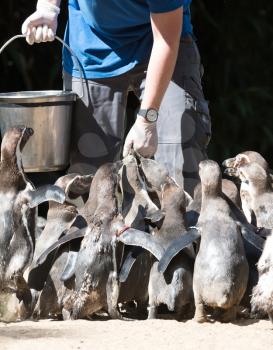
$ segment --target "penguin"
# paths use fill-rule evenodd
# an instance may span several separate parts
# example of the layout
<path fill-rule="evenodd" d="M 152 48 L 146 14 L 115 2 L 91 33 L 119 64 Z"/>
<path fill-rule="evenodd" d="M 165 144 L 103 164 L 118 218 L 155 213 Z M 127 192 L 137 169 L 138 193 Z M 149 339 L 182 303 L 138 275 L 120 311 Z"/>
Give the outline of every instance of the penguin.
<path fill-rule="evenodd" d="M 131 270 L 134 265 L 136 259 L 136 255 L 143 250 L 149 251 L 154 255 L 150 272 L 148 289 L 149 297 L 148 318 L 156 318 L 159 304 L 166 304 L 170 311 L 175 311 L 178 318 L 180 318 L 185 305 L 191 304 L 193 299 L 192 286 L 192 273 L 194 254 L 193 249 L 189 249 L 187 253 L 183 252 L 174 259 L 168 268 L 164 275 L 158 272 L 158 261 L 164 253 L 164 251 L 174 239 L 181 236 L 186 229 L 185 218 L 185 208 L 192 199 L 169 175 L 166 169 L 160 164 L 153 160 L 143 158 L 138 155 L 140 173 L 144 176 L 144 179 L 149 195 L 156 192 L 159 198 L 159 204 L 164 217 L 159 221 L 150 226 L 150 233 L 126 231 L 117 238 L 128 246 L 133 246 L 131 253 L 127 257 L 121 269 L 119 277 L 123 283 L 127 278 L 132 280 L 132 285 L 134 281 Z"/>
<path fill-rule="evenodd" d="M 32 263 L 29 268 L 28 279 L 28 285 L 31 289 L 32 297 L 32 308 L 31 313 L 33 318 L 37 319 L 50 317 L 53 318 L 61 318 L 61 303 L 64 293 L 67 293 L 66 289 L 61 280 L 64 273 L 71 269 L 78 252 L 74 250 L 70 246 L 64 251 L 60 251 L 49 259 L 41 267 L 37 266 L 37 260 L 43 252 L 47 249 L 68 231 L 71 227 L 79 213 L 77 208 L 74 203 L 74 199 L 89 192 L 90 186 L 92 181 L 93 175 L 86 175 L 82 176 L 78 174 L 73 173 L 62 176 L 54 184 L 64 191 L 66 198 L 64 203 L 57 203 L 53 201 L 49 201 L 49 208 L 47 214 L 46 225 L 37 240 Z M 83 222 L 81 227 L 86 226 L 86 222 Z M 73 197 L 73 202 L 69 202 L 71 197 Z"/>
<path fill-rule="evenodd" d="M 228 203 L 223 197 L 221 187 L 221 175 L 220 168 L 216 162 L 210 160 L 206 160 L 199 163 L 199 172 L 202 188 L 202 201 L 201 210 L 197 225 L 200 230 L 201 236 L 200 246 L 195 260 L 194 269 L 193 286 L 195 305 L 195 315 L 194 317 L 197 322 L 205 322 L 207 318 L 205 306 L 225 310 L 222 321 L 230 321 L 236 318 L 236 308 L 239 304 L 246 290 L 249 270 L 239 226 L 235 220 L 231 209 Z"/>
<path fill-rule="evenodd" d="M 251 208 L 256 219 L 257 226 L 267 228 L 270 232 L 266 239 L 263 251 L 257 265 L 259 277 L 257 285 L 253 288 L 251 300 L 252 312 L 255 313 L 267 313 L 270 320 L 273 322 L 273 289 L 272 285 L 273 269 L 273 254 L 272 256 L 273 242 L 272 230 L 273 224 L 273 192 L 271 184 L 271 177 L 265 169 L 257 163 L 246 163 L 238 169 L 239 174 L 238 175 L 241 181 L 247 183 L 249 190 L 249 194 L 251 202 Z"/>
<path fill-rule="evenodd" d="M 195 255 L 192 249 L 189 246 L 188 251 L 184 250 L 173 259 L 171 263 L 163 274 L 158 271 L 158 262 L 155 258 L 150 272 L 149 285 L 148 291 L 149 295 L 149 312 L 148 319 L 156 318 L 158 305 L 163 304 L 167 305 L 169 311 L 175 312 L 178 319 L 183 318 L 183 312 L 186 306 L 193 307 L 193 292 L 192 288 L 193 270 L 193 266 Z M 184 191 L 177 183 L 170 178 L 163 186 L 161 194 L 161 207 L 164 214 L 164 219 L 161 226 L 152 231 L 153 239 L 158 240 L 162 247 L 166 249 L 172 241 L 179 237 L 187 231 L 187 226 L 185 216 L 188 199 Z"/>
<path fill-rule="evenodd" d="M 247 151 L 240 153 L 233 158 L 227 159 L 221 164 L 227 169 L 223 172 L 229 176 L 239 178 L 239 173 L 237 169 L 246 164 L 253 163 L 258 163 L 269 175 L 271 171 L 267 162 L 262 156 L 262 155 L 257 152 L 253 151 Z M 249 223 L 256 224 L 255 219 L 252 215 L 252 210 L 250 202 L 251 200 L 250 198 L 248 185 L 245 181 L 240 183 L 240 193 L 241 203 L 242 209 Z M 270 174 L 271 182 L 273 180 Z"/>
<path fill-rule="evenodd" d="M 253 151 L 245 151 L 243 152 L 238 154 L 233 158 L 226 159 L 222 164 L 225 168 L 237 168 L 245 164 L 251 163 L 253 162 L 257 163 L 263 168 L 267 171 L 270 171 L 269 166 L 267 162 L 260 153 Z"/>
<path fill-rule="evenodd" d="M 266 240 L 264 249 L 258 263 L 258 267 L 259 277 L 257 285 L 253 288 L 251 300 L 252 311 L 254 314 L 258 314 L 263 313 L 267 314 L 271 322 L 273 323 L 273 288 L 272 284 L 273 272 L 273 234 L 271 230 L 271 235 L 268 236 Z"/>
<path fill-rule="evenodd" d="M 255 218 L 256 226 L 265 228 L 270 229 L 273 227 L 273 191 L 271 183 L 271 178 L 267 171 L 261 166 L 257 163 L 248 163 L 243 165 L 238 168 L 238 176 L 242 184 L 246 184 L 248 186 L 249 206 L 251 212 L 251 216 Z"/>
<path fill-rule="evenodd" d="M 198 184 L 197 184 L 194 190 L 194 196 L 192 201 L 190 201 L 188 207 L 187 205 L 187 210 L 186 214 L 187 220 L 189 226 L 195 226 L 198 220 L 199 215 L 200 215 L 202 199 L 202 192 L 201 183 L 200 183 Z M 237 186 L 230 180 L 226 179 L 222 179 L 222 192 L 233 202 L 236 207 L 240 208 L 241 204 L 239 192 Z"/>
<path fill-rule="evenodd" d="M 7 130 L 2 140 L 1 149 L 0 176 L 0 198 L 1 202 L 0 213 L 0 278 L 1 294 L 5 293 L 7 299 L 11 294 L 15 293 L 20 302 L 27 304 L 31 298 L 29 289 L 23 276 L 25 271 L 32 261 L 35 245 L 36 220 L 37 216 L 37 206 L 45 201 L 52 200 L 63 204 L 65 196 L 62 190 L 56 186 L 45 186 L 35 189 L 31 182 L 27 178 L 24 172 L 22 161 L 22 151 L 29 138 L 33 135 L 33 129 L 25 127 L 14 127 Z M 0 308 L 2 309 L 0 317 L 5 318 L 5 305 L 1 304 Z M 4 304 L 8 305 L 8 301 Z"/>
<path fill-rule="evenodd" d="M 120 170 L 120 186 L 122 194 L 122 212 L 124 219 L 126 225 L 137 228 L 141 230 L 145 229 L 144 217 L 154 223 L 159 221 L 163 218 L 163 214 L 149 196 L 148 189 L 151 184 L 144 181 L 143 176 L 141 176 L 137 158 L 133 154 L 129 154 L 126 158 L 123 159 L 123 164 Z M 142 161 L 142 165 L 144 165 L 146 174 L 146 176 L 149 169 L 152 174 L 151 165 L 144 161 Z M 153 178 L 157 177 L 155 173 L 152 177 Z"/>

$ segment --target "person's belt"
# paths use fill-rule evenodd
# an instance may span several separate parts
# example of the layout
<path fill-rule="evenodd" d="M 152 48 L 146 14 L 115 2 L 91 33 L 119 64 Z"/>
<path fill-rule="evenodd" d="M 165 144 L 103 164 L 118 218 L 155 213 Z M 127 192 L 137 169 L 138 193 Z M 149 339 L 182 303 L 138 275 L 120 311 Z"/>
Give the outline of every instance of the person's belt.
<path fill-rule="evenodd" d="M 188 43 L 192 43 L 194 40 L 192 36 L 193 35 L 188 34 L 186 35 L 181 38 L 181 42 Z"/>

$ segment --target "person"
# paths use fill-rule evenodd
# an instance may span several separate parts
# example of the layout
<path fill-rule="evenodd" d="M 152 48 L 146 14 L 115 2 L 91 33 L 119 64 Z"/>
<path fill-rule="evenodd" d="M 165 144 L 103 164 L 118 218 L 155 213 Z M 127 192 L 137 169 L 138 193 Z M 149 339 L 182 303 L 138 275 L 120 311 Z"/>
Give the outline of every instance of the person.
<path fill-rule="evenodd" d="M 152 157 L 166 166 L 171 176 L 191 194 L 198 181 L 198 163 L 207 157 L 206 152 L 211 132 L 211 125 L 208 104 L 204 97 L 201 82 L 203 70 L 192 27 L 190 10 L 191 0 L 131 0 L 126 2 L 117 0 L 68 0 L 68 18 L 64 39 L 79 59 L 84 75 L 83 85 L 79 68 L 67 49 L 63 49 L 63 75 L 65 89 L 71 89 L 82 97 L 76 103 L 72 129 L 71 152 L 69 172 L 77 172 L 83 174 L 92 173 L 103 163 L 120 159 L 123 146 L 123 156 L 127 155 L 132 148 L 144 157 Z M 26 19 L 22 26 L 22 33 L 26 35 L 26 40 L 30 44 L 54 40 L 61 0 L 38 0 L 35 12 Z M 135 119 L 124 141 L 126 125 L 126 107 L 129 91 L 134 93 L 139 102 Z"/>

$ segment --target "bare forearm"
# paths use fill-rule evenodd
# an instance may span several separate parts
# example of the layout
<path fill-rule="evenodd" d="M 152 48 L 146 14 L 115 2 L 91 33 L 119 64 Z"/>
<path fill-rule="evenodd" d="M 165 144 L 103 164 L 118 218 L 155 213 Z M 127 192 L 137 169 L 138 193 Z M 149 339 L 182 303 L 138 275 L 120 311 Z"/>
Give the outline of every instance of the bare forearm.
<path fill-rule="evenodd" d="M 182 9 L 178 9 L 168 14 L 153 14 L 151 18 L 154 38 L 154 42 L 150 58 L 147 72 L 144 96 L 141 104 L 141 108 L 148 108 L 152 107 L 158 109 L 173 73 L 177 57 L 182 25 Z"/>
<path fill-rule="evenodd" d="M 155 43 L 153 48 L 148 67 L 146 79 L 145 89 L 144 96 L 142 101 L 141 108 L 148 108 L 152 107 L 158 109 L 168 85 L 171 79 L 177 57 L 178 46 L 174 47 L 169 47 L 164 44 L 166 43 Z"/>

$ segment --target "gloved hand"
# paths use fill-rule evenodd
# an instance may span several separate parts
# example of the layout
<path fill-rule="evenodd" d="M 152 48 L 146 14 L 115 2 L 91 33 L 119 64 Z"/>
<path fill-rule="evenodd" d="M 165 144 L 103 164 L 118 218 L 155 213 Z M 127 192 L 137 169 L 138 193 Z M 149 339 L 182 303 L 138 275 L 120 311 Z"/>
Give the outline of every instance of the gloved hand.
<path fill-rule="evenodd" d="M 26 35 L 27 42 L 31 45 L 35 42 L 37 43 L 49 41 L 53 41 L 55 37 L 57 26 L 57 19 L 60 12 L 60 8 L 45 0 L 38 0 L 36 8 L 36 11 L 25 20 L 22 26 L 22 34 Z"/>
<path fill-rule="evenodd" d="M 134 124 L 130 130 L 125 140 L 123 151 L 123 157 L 125 157 L 129 154 L 131 147 L 137 152 L 144 157 L 149 158 L 153 156 L 157 150 L 158 140 L 157 132 L 156 123 L 152 123 L 148 122 L 141 116 L 137 116 L 137 118 Z"/>

